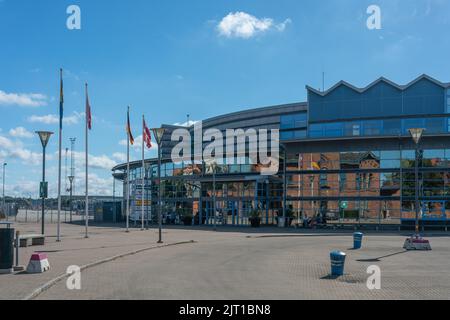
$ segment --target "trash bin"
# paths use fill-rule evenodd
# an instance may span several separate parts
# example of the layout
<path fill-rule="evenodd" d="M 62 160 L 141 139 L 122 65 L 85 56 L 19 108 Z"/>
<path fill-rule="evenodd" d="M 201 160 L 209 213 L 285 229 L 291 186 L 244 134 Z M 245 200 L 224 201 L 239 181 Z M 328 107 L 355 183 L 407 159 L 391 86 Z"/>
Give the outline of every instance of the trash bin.
<path fill-rule="evenodd" d="M 359 232 L 355 232 L 353 236 L 354 240 L 354 249 L 360 249 L 362 247 L 363 233 Z"/>
<path fill-rule="evenodd" d="M 344 270 L 346 255 L 344 252 L 336 251 L 334 251 L 330 253 L 331 263 L 331 274 L 334 276 L 341 276 L 344 274 Z"/>
<path fill-rule="evenodd" d="M 14 229 L 7 228 L 9 229 L 0 229 L 0 271 L 7 271 L 12 269 L 14 261 L 13 262 L 14 256 Z"/>

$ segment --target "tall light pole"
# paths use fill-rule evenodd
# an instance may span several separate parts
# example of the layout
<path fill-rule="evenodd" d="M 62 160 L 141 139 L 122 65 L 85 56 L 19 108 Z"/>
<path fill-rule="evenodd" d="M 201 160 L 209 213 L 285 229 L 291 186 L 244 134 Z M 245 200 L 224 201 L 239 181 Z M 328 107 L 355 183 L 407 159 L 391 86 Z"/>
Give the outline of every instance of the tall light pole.
<path fill-rule="evenodd" d="M 211 171 L 212 169 L 213 179 L 213 208 L 214 220 L 213 218 L 214 224 L 214 231 L 218 230 L 217 229 L 217 223 L 216 221 L 217 217 L 216 190 L 216 178 L 217 162 L 215 161 L 209 164 L 210 168 Z"/>
<path fill-rule="evenodd" d="M 43 236 L 45 233 L 45 199 L 47 198 L 48 194 L 48 186 L 46 182 L 45 181 L 45 170 L 46 148 L 49 140 L 53 132 L 43 131 L 37 131 L 36 133 L 38 134 L 43 148 L 43 157 L 42 176 L 42 180 L 40 188 L 40 196 L 42 199 L 42 211 L 41 232 Z"/>
<path fill-rule="evenodd" d="M 419 216 L 420 212 L 419 193 L 419 145 L 425 129 L 417 128 L 413 128 L 415 129 L 409 129 L 409 131 L 412 137 L 416 147 L 415 154 L 415 209 L 416 213 L 415 228 L 416 235 L 420 234 L 419 233 Z"/>
<path fill-rule="evenodd" d="M 158 185 L 159 183 L 158 190 L 158 216 L 159 234 L 159 238 L 158 243 L 163 243 L 162 238 L 162 204 L 161 195 L 162 197 L 161 190 L 161 146 L 162 138 L 164 134 L 165 130 L 164 128 L 153 128 L 152 130 L 156 140 L 158 147 Z"/>
<path fill-rule="evenodd" d="M 8 220 L 8 216 L 6 212 L 5 199 L 5 169 L 7 165 L 7 163 L 3 163 L 3 176 L 2 180 L 3 186 L 2 205 L 3 213 L 5 214 L 6 220 Z"/>
<path fill-rule="evenodd" d="M 72 175 L 71 174 L 68 178 L 70 183 L 70 190 L 69 188 L 70 196 L 69 205 L 70 219 L 70 223 L 72 223 L 72 203 L 73 187 L 73 182 L 75 177 Z"/>

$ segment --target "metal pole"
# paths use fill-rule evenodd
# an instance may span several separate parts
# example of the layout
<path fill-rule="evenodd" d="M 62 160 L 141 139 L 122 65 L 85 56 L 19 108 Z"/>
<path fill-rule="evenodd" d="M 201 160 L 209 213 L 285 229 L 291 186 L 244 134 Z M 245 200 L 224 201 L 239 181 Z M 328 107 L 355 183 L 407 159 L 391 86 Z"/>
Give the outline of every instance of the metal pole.
<path fill-rule="evenodd" d="M 129 186 L 130 172 L 130 159 L 129 155 L 130 149 L 130 128 L 128 128 L 127 131 L 127 164 L 126 179 L 125 184 L 126 182 L 126 231 L 128 234 L 129 230 L 129 225 L 130 205 L 130 199 L 129 194 L 130 190 Z M 127 115 L 129 120 L 129 106 L 128 111 Z"/>
<path fill-rule="evenodd" d="M 415 171 L 415 209 L 416 213 L 415 230 L 417 236 L 419 233 L 419 205 L 420 207 L 419 200 L 419 147 L 417 143 L 416 145 L 416 152 Z"/>
<path fill-rule="evenodd" d="M 284 154 L 283 173 L 283 183 L 284 187 L 283 198 L 283 214 L 284 224 L 285 226 L 286 219 L 286 215 L 287 197 L 287 180 L 286 171 L 287 159 L 286 148 L 284 145 Z"/>
<path fill-rule="evenodd" d="M 85 199 L 85 238 L 88 238 L 89 213 L 89 208 L 88 177 L 88 126 L 88 115 L 86 112 L 85 127 L 85 149 L 86 147 L 85 156 L 85 173 L 86 171 L 85 178 L 85 188 L 86 192 Z M 86 85 L 86 97 L 87 95 L 87 83 Z"/>
<path fill-rule="evenodd" d="M 159 184 L 158 193 L 158 209 L 159 235 L 159 239 L 158 243 L 163 243 L 162 238 L 162 202 L 161 183 L 161 143 L 159 143 L 158 146 L 158 180 Z"/>
<path fill-rule="evenodd" d="M 69 203 L 70 209 L 70 223 L 72 223 L 72 186 L 73 182 L 71 180 L 70 183 L 70 205 Z"/>
<path fill-rule="evenodd" d="M 45 192 L 42 193 L 42 204 L 41 208 L 42 212 L 41 223 L 41 231 L 42 235 L 45 235 Z M 45 179 L 45 166 L 46 152 L 46 148 L 44 145 L 43 150 L 43 170 L 42 175 L 43 191 L 44 191 Z"/>
<path fill-rule="evenodd" d="M 5 171 L 6 163 L 3 163 L 3 181 L 2 179 L 3 187 L 3 201 L 2 206 L 4 214 L 5 214 L 6 220 L 8 220 L 8 216 L 6 212 L 5 201 Z"/>
<path fill-rule="evenodd" d="M 145 119 L 143 114 L 143 130 L 142 135 L 143 133 L 142 144 L 142 163 L 141 176 L 142 180 L 141 199 L 141 231 L 143 231 L 145 227 L 144 224 L 144 201 L 145 183 L 145 160 L 144 155 L 145 157 L 145 152 L 144 147 L 145 149 L 144 141 L 145 131 L 144 127 Z"/>
<path fill-rule="evenodd" d="M 213 205 L 214 223 L 214 230 L 215 232 L 217 228 L 216 219 L 217 214 L 216 209 L 216 163 L 213 163 Z"/>

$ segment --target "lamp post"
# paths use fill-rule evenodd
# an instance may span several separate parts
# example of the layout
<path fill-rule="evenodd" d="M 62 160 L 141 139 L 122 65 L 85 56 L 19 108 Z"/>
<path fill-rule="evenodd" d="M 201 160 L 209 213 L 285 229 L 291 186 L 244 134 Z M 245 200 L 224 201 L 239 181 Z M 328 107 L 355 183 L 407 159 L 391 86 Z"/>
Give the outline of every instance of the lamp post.
<path fill-rule="evenodd" d="M 162 210 L 161 195 L 162 197 L 161 190 L 161 146 L 162 138 L 164 134 L 165 130 L 164 128 L 153 128 L 152 131 L 156 140 L 158 147 L 158 185 L 159 183 L 158 190 L 158 216 L 159 234 L 159 238 L 158 243 L 163 243 L 162 238 Z"/>
<path fill-rule="evenodd" d="M 417 128 L 413 128 L 415 129 L 409 129 L 409 131 L 411 135 L 416 147 L 415 152 L 415 209 L 416 213 L 415 228 L 416 235 L 420 234 L 419 233 L 419 215 L 420 211 L 419 194 L 419 145 L 425 129 Z"/>
<path fill-rule="evenodd" d="M 48 186 L 45 181 L 45 170 L 46 148 L 49 140 L 53 132 L 43 131 L 37 131 L 36 133 L 38 134 L 43 148 L 43 155 L 42 176 L 42 180 L 40 190 L 40 196 L 42 199 L 42 211 L 41 232 L 43 236 L 45 233 L 45 199 L 48 195 Z"/>
<path fill-rule="evenodd" d="M 72 203 L 73 187 L 73 182 L 75 177 L 72 175 L 68 177 L 70 184 L 70 190 L 69 188 L 70 194 L 69 206 L 70 214 L 70 223 L 72 223 Z"/>
<path fill-rule="evenodd" d="M 3 186 L 2 205 L 3 213 L 5 214 L 6 220 L 8 220 L 8 216 L 6 212 L 5 201 L 5 169 L 7 165 L 7 163 L 3 163 L 3 176 L 2 180 Z"/>

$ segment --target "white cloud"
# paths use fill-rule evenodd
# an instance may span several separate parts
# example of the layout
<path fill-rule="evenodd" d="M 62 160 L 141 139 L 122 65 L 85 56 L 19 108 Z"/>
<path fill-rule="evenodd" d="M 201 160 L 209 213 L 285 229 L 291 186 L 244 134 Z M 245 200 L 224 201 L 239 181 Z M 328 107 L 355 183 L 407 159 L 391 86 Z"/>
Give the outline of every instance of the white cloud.
<path fill-rule="evenodd" d="M 282 23 L 276 24 L 273 19 L 269 18 L 263 18 L 259 19 L 254 16 L 244 12 L 237 12 L 233 13 L 229 13 L 226 17 L 225 16 L 217 26 L 217 29 L 220 35 L 229 38 L 239 38 L 248 39 L 255 36 L 266 32 L 270 30 L 275 30 L 281 32 L 285 30 L 287 24 L 291 23 L 291 19 L 287 19 Z"/>
<path fill-rule="evenodd" d="M 59 116 L 54 114 L 50 114 L 48 115 L 41 116 L 33 115 L 27 118 L 28 122 L 32 123 L 51 124 L 58 124 L 59 122 Z M 77 113 L 74 112 L 71 116 L 64 116 L 63 121 L 63 123 L 69 125 L 73 125 L 78 124 L 82 116 L 81 114 Z"/>
<path fill-rule="evenodd" d="M 125 153 L 121 153 L 117 152 L 112 154 L 113 158 L 120 162 L 126 162 L 127 158 L 126 154 Z"/>
<path fill-rule="evenodd" d="M 38 107 L 47 105 L 47 96 L 37 93 L 7 93 L 1 90 L 0 91 L 0 105 L 10 106 L 31 107 Z"/>
<path fill-rule="evenodd" d="M 10 136 L 17 138 L 32 138 L 33 136 L 33 134 L 29 131 L 23 127 L 16 127 L 18 128 L 11 129 L 9 132 Z"/>
<path fill-rule="evenodd" d="M 9 158 L 17 159 L 22 160 L 28 164 L 36 165 L 40 163 L 42 155 L 38 153 L 33 152 L 23 147 L 22 143 L 18 140 L 14 141 L 10 139 L 0 135 L 0 157 L 4 159 Z"/>
<path fill-rule="evenodd" d="M 110 170 L 115 166 L 117 165 L 117 162 L 105 155 L 97 156 L 90 154 L 88 156 L 89 167 L 93 169 L 101 169 Z M 75 164 L 81 168 L 85 168 L 85 153 L 83 152 L 74 152 Z"/>

